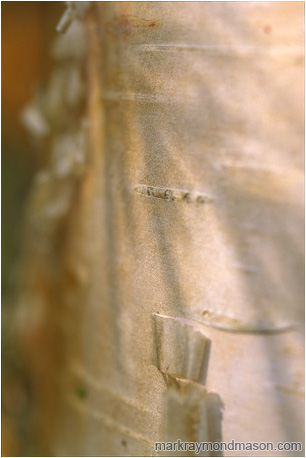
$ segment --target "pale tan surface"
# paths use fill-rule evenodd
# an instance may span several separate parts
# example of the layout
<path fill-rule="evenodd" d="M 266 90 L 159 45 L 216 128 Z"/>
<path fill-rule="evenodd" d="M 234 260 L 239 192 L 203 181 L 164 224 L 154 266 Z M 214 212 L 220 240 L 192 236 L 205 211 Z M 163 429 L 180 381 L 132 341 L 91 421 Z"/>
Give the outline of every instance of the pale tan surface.
<path fill-rule="evenodd" d="M 303 341 L 299 325 L 303 320 L 303 3 L 280 2 L 97 2 L 85 21 L 89 43 L 85 63 L 88 79 L 86 168 L 79 181 L 66 218 L 65 239 L 60 260 L 61 272 L 56 321 L 61 329 L 64 355 L 56 376 L 59 393 L 53 404 L 55 420 L 47 433 L 51 454 L 62 456 L 77 455 L 152 455 L 154 441 L 175 436 L 167 407 L 173 398 L 173 391 L 186 384 L 193 394 L 182 401 L 188 414 L 197 395 L 204 416 L 206 401 L 205 384 L 209 399 L 218 399 L 208 416 L 209 428 L 196 419 L 188 440 L 212 440 L 222 433 L 223 441 L 301 441 L 303 436 Z M 206 374 L 196 375 L 204 355 L 200 334 L 212 342 Z M 156 341 L 152 314 L 161 314 L 166 337 Z M 207 203 L 194 202 L 196 195 L 207 195 Z M 169 200 L 171 190 L 183 199 Z M 175 325 L 168 324 L 169 316 L 178 318 Z M 140 186 L 149 192 L 147 196 L 136 191 Z M 156 350 L 162 357 L 162 364 L 156 363 Z M 191 366 L 179 365 L 181 361 L 192 361 Z M 172 365 L 169 379 L 166 362 Z"/>

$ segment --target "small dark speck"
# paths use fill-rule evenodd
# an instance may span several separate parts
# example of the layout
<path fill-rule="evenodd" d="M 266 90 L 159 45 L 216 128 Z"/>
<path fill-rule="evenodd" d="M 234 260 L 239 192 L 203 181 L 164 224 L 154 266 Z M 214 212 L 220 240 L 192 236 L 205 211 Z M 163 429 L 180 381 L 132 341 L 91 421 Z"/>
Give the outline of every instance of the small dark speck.
<path fill-rule="evenodd" d="M 149 24 L 150 27 L 154 27 L 156 24 L 157 23 L 153 22 Z"/>
<path fill-rule="evenodd" d="M 79 386 L 76 391 L 76 395 L 77 395 L 79 399 L 84 399 L 86 398 L 88 393 L 87 394 L 87 390 L 86 387 L 82 386 Z"/>
<path fill-rule="evenodd" d="M 121 443 L 125 448 L 127 446 L 127 442 L 124 440 L 122 440 Z"/>
<path fill-rule="evenodd" d="M 266 34 L 270 34 L 272 31 L 272 27 L 268 24 L 264 26 L 263 29 L 264 33 Z"/>

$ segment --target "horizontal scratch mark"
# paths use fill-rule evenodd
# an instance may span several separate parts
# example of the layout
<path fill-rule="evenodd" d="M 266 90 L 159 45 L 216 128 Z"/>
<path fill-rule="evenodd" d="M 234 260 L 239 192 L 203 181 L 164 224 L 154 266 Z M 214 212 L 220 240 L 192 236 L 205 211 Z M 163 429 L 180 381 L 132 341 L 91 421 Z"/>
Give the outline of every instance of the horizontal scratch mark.
<path fill-rule="evenodd" d="M 289 387 L 278 385 L 276 385 L 275 388 L 280 391 L 287 394 L 291 394 L 295 396 L 298 396 L 303 398 L 305 397 L 305 393 L 304 392 L 299 390 L 294 387 Z"/>
<path fill-rule="evenodd" d="M 188 191 L 184 190 L 180 190 L 167 188 L 144 185 L 138 185 L 134 187 L 134 191 L 146 197 L 151 197 L 168 201 L 172 201 L 190 203 L 203 204 L 212 201 L 212 198 L 207 195 L 202 194 Z"/>
<path fill-rule="evenodd" d="M 304 49 L 299 46 L 283 46 L 271 47 L 239 46 L 216 45 L 204 44 L 201 45 L 193 44 L 169 43 L 161 44 L 142 44 L 137 46 L 138 50 L 144 52 L 163 52 L 198 51 L 212 54 L 213 55 L 221 55 L 219 54 L 228 55 L 247 56 L 249 55 L 260 54 L 264 56 L 275 57 L 282 57 L 286 56 L 295 58 L 304 56 Z"/>
<path fill-rule="evenodd" d="M 96 390 L 100 392 L 105 392 L 109 394 L 111 398 L 121 402 L 125 404 L 131 408 L 144 413 L 151 414 L 150 410 L 145 409 L 141 406 L 122 396 L 118 393 L 106 386 L 102 385 L 101 381 L 97 379 L 86 371 L 80 364 L 75 363 L 71 368 L 71 373 L 82 379 L 84 381 L 90 386 L 91 386 Z"/>
<path fill-rule="evenodd" d="M 248 274 L 253 274 L 258 272 L 258 270 L 255 266 L 242 264 L 236 264 L 232 266 L 238 270 L 239 270 Z"/>
<path fill-rule="evenodd" d="M 176 101 L 175 99 L 161 95 L 144 94 L 138 93 L 121 92 L 111 91 L 106 91 L 103 96 L 104 100 L 123 100 L 143 102 L 154 103 L 175 103 Z"/>
<path fill-rule="evenodd" d="M 302 168 L 289 166 L 287 167 L 281 167 L 275 164 L 266 164 L 254 163 L 250 162 L 248 163 L 236 161 L 224 161 L 215 164 L 215 168 L 221 168 L 242 170 L 263 172 L 277 174 L 283 174 L 288 175 L 288 173 L 293 174 L 297 176 L 303 176 L 303 172 Z"/>
<path fill-rule="evenodd" d="M 129 428 L 122 425 L 107 415 L 101 412 L 94 409 L 90 409 L 82 403 L 74 398 L 70 395 L 66 396 L 67 400 L 74 408 L 80 412 L 90 415 L 95 418 L 103 422 L 105 426 L 110 427 L 108 428 L 114 429 L 127 436 L 139 442 L 144 442 L 148 444 L 153 447 L 155 442 L 154 442 L 132 430 Z"/>
<path fill-rule="evenodd" d="M 293 323 L 283 322 L 272 322 L 261 320 L 244 321 L 239 318 L 232 316 L 228 315 L 220 314 L 216 312 L 205 309 L 203 310 L 199 310 L 198 313 L 202 324 L 224 331 L 242 333 L 266 334 L 279 333 L 292 331 L 296 328 Z"/>

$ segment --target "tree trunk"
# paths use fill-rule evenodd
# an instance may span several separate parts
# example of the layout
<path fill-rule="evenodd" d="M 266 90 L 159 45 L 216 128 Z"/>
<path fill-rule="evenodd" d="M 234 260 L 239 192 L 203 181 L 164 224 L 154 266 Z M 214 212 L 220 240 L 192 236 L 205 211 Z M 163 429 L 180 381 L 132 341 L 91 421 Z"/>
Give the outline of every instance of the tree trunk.
<path fill-rule="evenodd" d="M 46 151 L 46 165 L 36 178 L 29 203 L 24 282 L 18 319 L 31 391 L 29 453 L 56 456 L 151 456 L 172 453 L 154 451 L 155 441 L 263 442 L 301 442 L 304 433 L 301 399 L 303 385 L 303 256 L 303 2 L 92 2 L 82 20 L 76 18 L 65 33 L 56 39 L 53 51 L 56 62 L 47 93 L 25 112 L 25 122 L 40 141 L 42 151 Z M 264 451 L 263 456 L 301 456 L 301 452 Z M 224 456 L 258 456 L 256 451 L 227 451 Z M 200 452 L 206 457 L 221 452 Z"/>

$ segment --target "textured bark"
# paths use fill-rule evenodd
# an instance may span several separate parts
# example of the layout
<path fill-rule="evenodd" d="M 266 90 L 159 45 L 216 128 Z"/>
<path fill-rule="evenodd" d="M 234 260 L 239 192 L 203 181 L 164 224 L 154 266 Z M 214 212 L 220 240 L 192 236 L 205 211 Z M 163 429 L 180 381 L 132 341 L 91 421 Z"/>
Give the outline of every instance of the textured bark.
<path fill-rule="evenodd" d="M 57 456 L 154 455 L 154 442 L 159 440 L 276 442 L 302 441 L 303 349 L 300 324 L 303 320 L 303 27 L 303 3 L 275 2 L 94 2 L 82 22 L 75 20 L 55 46 L 56 65 L 47 95 L 39 102 L 40 129 L 24 116 L 49 151 L 45 169 L 37 178 L 29 205 L 28 266 L 19 317 L 32 385 L 32 429 L 39 434 L 31 439 L 40 453 Z M 280 456 L 280 452 L 266 452 L 265 456 Z"/>

